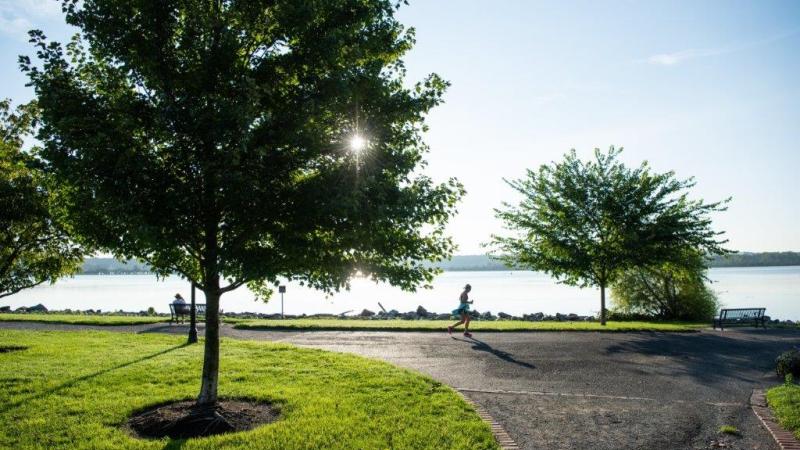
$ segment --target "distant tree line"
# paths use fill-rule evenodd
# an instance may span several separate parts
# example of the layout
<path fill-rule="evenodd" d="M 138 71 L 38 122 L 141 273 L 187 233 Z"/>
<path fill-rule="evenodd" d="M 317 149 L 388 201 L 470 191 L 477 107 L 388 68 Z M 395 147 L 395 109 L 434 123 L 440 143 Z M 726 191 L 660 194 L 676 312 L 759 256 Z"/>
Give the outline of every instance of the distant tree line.
<path fill-rule="evenodd" d="M 711 267 L 745 267 L 768 266 L 789 266 L 800 265 L 800 252 L 775 252 L 747 253 L 742 252 L 734 254 L 713 257 L 709 265 Z"/>
<path fill-rule="evenodd" d="M 757 253 L 744 252 L 723 256 L 713 256 L 707 266 L 711 267 L 755 267 L 800 265 L 800 252 L 763 252 Z M 493 259 L 486 255 L 460 255 L 436 264 L 428 263 L 445 271 L 502 271 L 521 270 L 518 268 L 510 267 L 500 261 Z M 124 274 L 147 273 L 152 272 L 149 265 L 134 260 L 120 261 L 113 258 L 88 258 L 84 261 L 81 274 Z"/>
<path fill-rule="evenodd" d="M 147 264 L 133 260 L 121 261 L 114 258 L 86 258 L 83 264 L 81 273 L 86 274 L 126 274 L 151 273 L 151 267 Z"/>
<path fill-rule="evenodd" d="M 800 265 L 800 252 L 763 252 L 757 253 L 744 252 L 723 256 L 713 256 L 707 266 L 712 267 L 747 267 L 770 266 L 787 266 Z M 510 267 L 500 261 L 493 259 L 486 255 L 459 255 L 436 265 L 445 271 L 502 271 L 519 270 L 519 268 Z"/>

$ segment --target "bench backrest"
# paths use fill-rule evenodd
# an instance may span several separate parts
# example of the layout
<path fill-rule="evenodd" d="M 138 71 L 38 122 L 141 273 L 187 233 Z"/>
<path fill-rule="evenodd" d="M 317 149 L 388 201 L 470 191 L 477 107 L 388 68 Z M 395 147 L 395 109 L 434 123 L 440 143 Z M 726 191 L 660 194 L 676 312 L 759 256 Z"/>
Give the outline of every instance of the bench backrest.
<path fill-rule="evenodd" d="M 736 308 L 734 309 L 722 309 L 720 312 L 720 320 L 740 320 L 759 319 L 763 317 L 766 308 Z"/>
<path fill-rule="evenodd" d="M 170 309 L 173 314 L 188 315 L 191 313 L 191 304 L 181 304 L 169 303 Z M 196 314 L 201 315 L 205 315 L 206 308 L 206 304 L 196 304 Z"/>

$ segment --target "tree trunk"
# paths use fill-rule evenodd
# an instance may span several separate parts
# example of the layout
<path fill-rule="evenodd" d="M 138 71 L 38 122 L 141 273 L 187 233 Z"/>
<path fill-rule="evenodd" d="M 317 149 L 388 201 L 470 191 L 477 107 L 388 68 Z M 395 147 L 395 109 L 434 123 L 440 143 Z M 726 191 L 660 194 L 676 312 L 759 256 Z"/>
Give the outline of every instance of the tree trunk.
<path fill-rule="evenodd" d="M 600 287 L 601 291 L 601 306 L 600 317 L 601 325 L 605 326 L 606 325 L 606 321 L 605 290 L 605 285 L 601 283 Z"/>
<path fill-rule="evenodd" d="M 197 403 L 201 406 L 207 406 L 214 405 L 217 401 L 217 395 L 219 372 L 219 300 L 220 298 L 219 289 L 210 289 L 205 292 L 206 300 L 206 319 L 205 336 L 204 359 L 201 388 Z"/>

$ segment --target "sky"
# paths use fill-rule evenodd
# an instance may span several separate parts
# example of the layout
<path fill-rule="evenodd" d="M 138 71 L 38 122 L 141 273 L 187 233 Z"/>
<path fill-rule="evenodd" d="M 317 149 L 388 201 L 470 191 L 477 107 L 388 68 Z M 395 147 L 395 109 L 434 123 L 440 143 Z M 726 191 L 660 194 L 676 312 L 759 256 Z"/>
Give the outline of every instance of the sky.
<path fill-rule="evenodd" d="M 409 81 L 420 80 L 433 71 L 452 83 L 443 103 L 429 115 L 427 173 L 440 181 L 455 175 L 468 191 L 448 229 L 463 254 L 483 253 L 492 233 L 504 233 L 492 210 L 504 201 L 516 202 L 520 198 L 502 181 L 523 176 L 526 169 L 559 160 L 571 147 L 587 159 L 594 148 L 623 147 L 622 161 L 635 167 L 646 159 L 657 172 L 673 170 L 679 178 L 695 177 L 697 184 L 691 196 L 713 202 L 732 196 L 728 211 L 713 215 L 715 229 L 726 232 L 730 249 L 749 251 L 800 251 L 800 94 L 800 1 L 540 1 L 414 0 L 398 12 L 399 21 L 416 29 L 417 46 L 405 57 Z M 33 96 L 16 64 L 18 54 L 34 54 L 25 34 L 29 28 L 41 28 L 50 37 L 63 42 L 74 32 L 65 26 L 57 0 L 0 0 L 0 96 L 20 104 Z"/>

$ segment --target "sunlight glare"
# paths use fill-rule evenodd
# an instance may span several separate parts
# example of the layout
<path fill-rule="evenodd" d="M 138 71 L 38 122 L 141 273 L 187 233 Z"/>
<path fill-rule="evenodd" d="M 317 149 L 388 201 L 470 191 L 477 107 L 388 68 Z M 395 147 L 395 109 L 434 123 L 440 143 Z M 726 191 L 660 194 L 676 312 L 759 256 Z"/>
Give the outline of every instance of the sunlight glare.
<path fill-rule="evenodd" d="M 360 153 L 367 145 L 367 141 L 360 135 L 356 134 L 350 138 L 349 142 L 350 150 L 355 153 Z"/>

